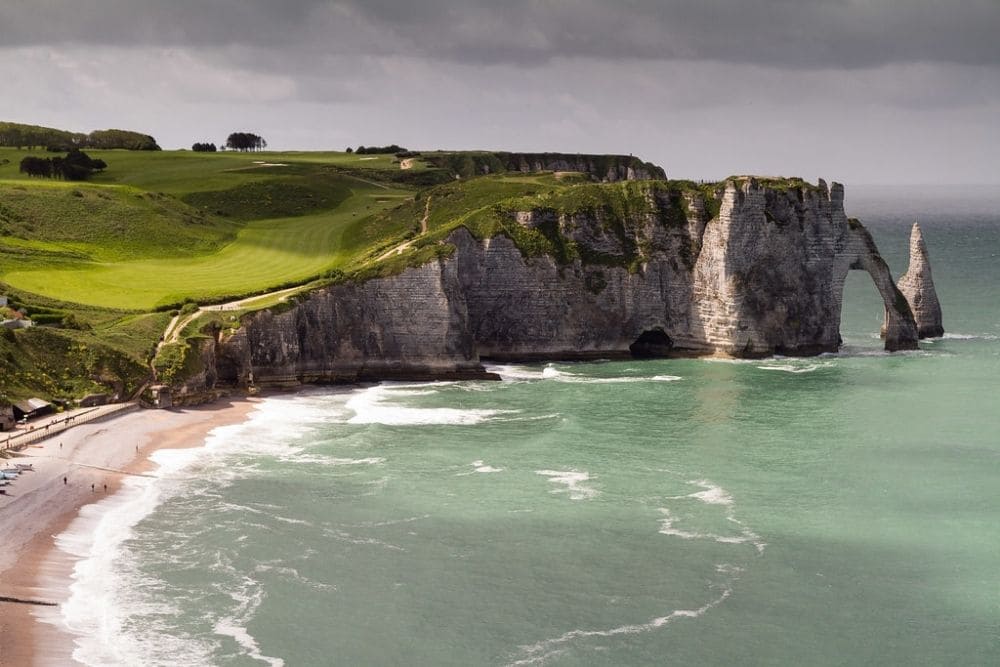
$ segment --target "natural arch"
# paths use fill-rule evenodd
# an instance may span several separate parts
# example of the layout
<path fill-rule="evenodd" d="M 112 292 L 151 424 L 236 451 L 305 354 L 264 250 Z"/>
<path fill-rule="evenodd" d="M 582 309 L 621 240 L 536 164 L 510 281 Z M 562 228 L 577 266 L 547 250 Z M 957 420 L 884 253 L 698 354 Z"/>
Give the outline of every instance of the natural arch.
<path fill-rule="evenodd" d="M 867 271 L 872 279 L 885 307 L 885 319 L 881 331 L 886 351 L 918 349 L 918 334 L 916 324 L 910 306 L 892 278 L 888 266 L 879 254 L 869 233 L 863 227 L 852 229 L 861 245 L 857 257 L 850 265 L 850 269 Z"/>

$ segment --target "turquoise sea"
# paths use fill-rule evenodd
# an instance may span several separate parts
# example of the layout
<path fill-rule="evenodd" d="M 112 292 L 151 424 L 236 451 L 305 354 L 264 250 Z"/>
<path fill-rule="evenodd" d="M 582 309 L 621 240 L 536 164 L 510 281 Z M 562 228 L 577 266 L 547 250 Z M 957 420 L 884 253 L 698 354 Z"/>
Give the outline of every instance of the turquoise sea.
<path fill-rule="evenodd" d="M 883 308 L 867 275 L 853 272 L 845 292 L 842 353 L 807 359 L 627 361 L 498 366 L 503 381 L 316 389 L 267 399 L 246 423 L 217 429 L 202 449 L 157 452 L 161 480 L 132 480 L 121 494 L 89 509 L 87 529 L 59 537 L 64 548 L 82 557 L 62 620 L 79 633 L 75 658 L 89 665 L 994 665 L 1000 662 L 1000 197 L 998 188 L 847 188 L 847 210 L 867 223 L 896 277 L 905 271 L 909 225 L 922 223 L 949 334 L 911 353 L 885 354 L 877 337 Z"/>

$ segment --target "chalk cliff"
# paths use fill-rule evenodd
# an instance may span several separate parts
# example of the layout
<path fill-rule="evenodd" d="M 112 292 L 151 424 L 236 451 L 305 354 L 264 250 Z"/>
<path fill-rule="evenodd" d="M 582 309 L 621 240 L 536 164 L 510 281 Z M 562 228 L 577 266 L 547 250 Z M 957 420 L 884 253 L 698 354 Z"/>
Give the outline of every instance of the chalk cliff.
<path fill-rule="evenodd" d="M 562 172 L 568 171 L 585 173 L 603 181 L 666 179 L 665 174 L 661 168 L 653 164 L 644 162 L 632 156 L 612 155 L 581 155 L 550 153 L 501 153 L 495 154 L 507 170 L 528 173 L 547 171 Z"/>
<path fill-rule="evenodd" d="M 849 269 L 868 271 L 883 299 L 886 311 L 885 346 L 888 350 L 915 349 L 919 332 L 908 301 L 896 286 L 868 231 L 843 213 L 843 186 L 741 178 L 729 179 L 712 197 L 705 190 L 659 181 L 629 185 L 642 195 L 643 203 L 618 218 L 601 205 L 565 212 L 542 208 L 504 211 L 511 225 L 544 230 L 575 252 L 561 257 L 527 253 L 505 234 L 479 240 L 461 226 L 443 241 L 454 248 L 448 255 L 390 277 L 338 284 L 309 293 L 289 307 L 246 315 L 235 334 L 217 333 L 203 360 L 210 369 L 195 385 L 268 385 L 397 378 L 482 377 L 482 360 L 567 359 L 715 354 L 754 358 L 773 354 L 808 355 L 838 350 L 843 285 Z"/>
<path fill-rule="evenodd" d="M 907 271 L 898 281 L 899 288 L 908 301 L 914 316 L 920 338 L 939 337 L 944 334 L 941 308 L 932 277 L 930 264 L 925 243 L 919 225 L 914 223 L 911 231 L 909 267 Z"/>
<path fill-rule="evenodd" d="M 578 172 L 586 175 L 597 181 L 614 182 L 620 181 L 666 179 L 665 171 L 660 167 L 631 155 L 610 155 L 554 153 L 488 152 L 434 153 L 423 154 L 423 158 L 428 164 L 450 171 L 463 178 L 508 172 L 532 173 L 543 172 Z"/>

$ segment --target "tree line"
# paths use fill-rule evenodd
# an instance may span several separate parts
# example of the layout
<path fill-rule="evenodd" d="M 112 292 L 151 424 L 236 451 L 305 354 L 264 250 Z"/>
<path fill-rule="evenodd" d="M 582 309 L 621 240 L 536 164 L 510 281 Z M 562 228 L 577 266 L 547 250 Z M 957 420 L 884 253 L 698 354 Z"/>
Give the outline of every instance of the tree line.
<path fill-rule="evenodd" d="M 8 122 L 0 122 L 0 146 L 22 149 L 47 149 L 55 152 L 86 148 L 101 149 L 160 150 L 160 147 L 152 136 L 132 131 L 116 129 L 98 130 L 87 134 L 70 132 L 53 128 Z"/>
<path fill-rule="evenodd" d="M 364 155 L 389 154 L 404 153 L 409 152 L 407 149 L 395 144 L 384 146 L 371 146 L 367 147 L 362 145 L 353 150 L 354 153 Z M 346 152 L 351 153 L 352 149 L 348 148 Z"/>
<path fill-rule="evenodd" d="M 78 149 L 73 149 L 64 157 L 45 158 L 33 156 L 27 156 L 20 161 L 20 172 L 32 177 L 39 177 L 79 181 L 85 180 L 96 172 L 102 171 L 108 167 L 103 159 L 93 159 Z"/>

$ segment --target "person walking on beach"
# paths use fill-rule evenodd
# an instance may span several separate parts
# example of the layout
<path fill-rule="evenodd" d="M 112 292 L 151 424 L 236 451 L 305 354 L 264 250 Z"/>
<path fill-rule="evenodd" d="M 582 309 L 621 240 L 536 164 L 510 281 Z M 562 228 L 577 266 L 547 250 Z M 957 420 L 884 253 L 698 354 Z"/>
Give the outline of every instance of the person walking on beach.
<path fill-rule="evenodd" d="M 106 482 L 103 486 L 105 494 L 107 491 L 107 486 Z"/>
<path fill-rule="evenodd" d="M 92 493 L 95 492 L 95 485 L 93 482 L 91 486 L 92 488 Z"/>
<path fill-rule="evenodd" d="M 68 482 L 67 478 L 65 475 L 63 479 L 65 486 Z"/>

